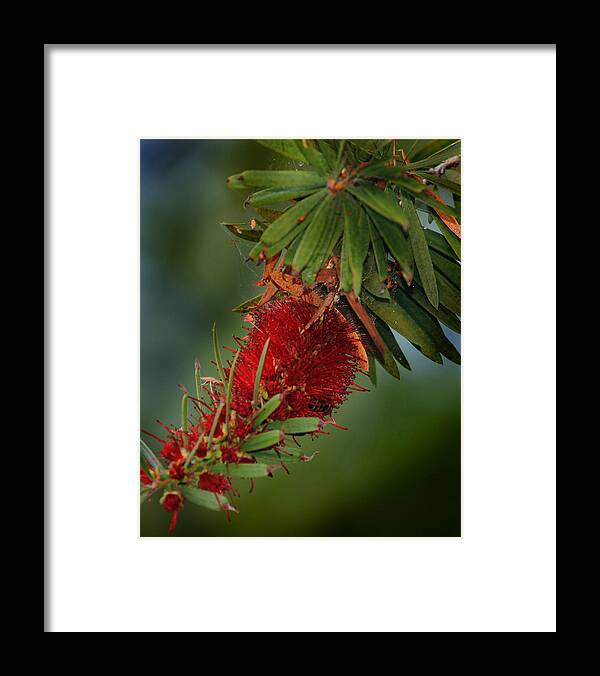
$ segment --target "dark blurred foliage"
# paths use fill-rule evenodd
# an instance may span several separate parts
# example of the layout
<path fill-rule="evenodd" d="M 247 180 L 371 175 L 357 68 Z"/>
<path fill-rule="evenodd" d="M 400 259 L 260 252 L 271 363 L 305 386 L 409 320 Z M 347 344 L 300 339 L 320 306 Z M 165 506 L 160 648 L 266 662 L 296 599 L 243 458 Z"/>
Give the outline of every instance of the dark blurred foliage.
<path fill-rule="evenodd" d="M 292 475 L 277 473 L 273 479 L 256 480 L 254 494 L 248 495 L 248 482 L 236 482 L 243 496 L 236 503 L 241 512 L 228 524 L 224 515 L 187 504 L 183 510 L 174 536 L 459 536 L 460 528 L 460 368 L 448 361 L 442 366 L 431 363 L 400 336 L 401 344 L 413 367 L 412 372 L 402 370 L 400 383 L 379 369 L 376 389 L 362 375 L 359 382 L 372 390 L 367 393 L 355 393 L 339 411 L 335 419 L 349 431 L 328 427 L 329 434 L 303 444 L 307 452 L 319 451 L 313 462 L 291 466 Z M 244 262 L 249 247 L 218 225 L 222 221 L 248 220 L 254 212 L 243 210 L 243 193 L 228 191 L 224 178 L 249 168 L 285 168 L 285 161 L 255 142 L 242 140 L 143 140 L 141 144 L 141 428 L 161 434 L 156 420 L 177 424 L 180 416 L 180 383 L 192 386 L 194 357 L 201 359 L 204 375 L 213 375 L 210 328 L 216 320 L 223 344 L 233 345 L 232 334 L 243 335 L 240 316 L 230 309 L 257 293 L 254 283 L 260 274 L 254 264 Z M 166 536 L 168 518 L 155 497 L 141 508 L 141 536 Z"/>

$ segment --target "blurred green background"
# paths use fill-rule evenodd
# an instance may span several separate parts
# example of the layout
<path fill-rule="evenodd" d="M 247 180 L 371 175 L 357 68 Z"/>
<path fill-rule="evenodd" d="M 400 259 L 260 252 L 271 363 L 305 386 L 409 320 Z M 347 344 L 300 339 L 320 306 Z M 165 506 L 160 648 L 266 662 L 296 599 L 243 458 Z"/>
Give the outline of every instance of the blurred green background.
<path fill-rule="evenodd" d="M 378 367 L 378 384 L 375 389 L 362 375 L 358 381 L 372 390 L 367 393 L 355 393 L 336 414 L 336 422 L 349 428 L 347 432 L 329 426 L 330 434 L 302 444 L 306 452 L 320 451 L 313 462 L 291 466 L 291 477 L 279 471 L 274 478 L 257 480 L 253 495 L 248 495 L 247 482 L 237 481 L 242 497 L 235 502 L 240 511 L 229 524 L 223 514 L 187 504 L 182 511 L 174 536 L 460 536 L 460 367 L 446 361 L 442 367 L 429 361 L 400 336 L 399 340 L 414 370 L 401 370 L 402 381 L 394 380 Z M 254 264 L 244 262 L 249 245 L 229 234 L 219 222 L 248 220 L 254 213 L 243 208 L 244 193 L 227 190 L 225 177 L 247 169 L 285 168 L 288 162 L 252 140 L 141 140 L 141 427 L 161 435 L 156 418 L 168 424 L 180 424 L 180 383 L 193 387 L 194 357 L 201 359 L 204 375 L 212 375 L 211 324 L 217 322 L 222 343 L 233 345 L 232 334 L 242 335 L 240 316 L 230 309 L 259 292 L 254 285 L 260 273 Z M 155 498 L 141 506 L 141 536 L 166 536 L 169 518 Z M 457 346 L 460 338 L 448 330 L 449 336 Z"/>

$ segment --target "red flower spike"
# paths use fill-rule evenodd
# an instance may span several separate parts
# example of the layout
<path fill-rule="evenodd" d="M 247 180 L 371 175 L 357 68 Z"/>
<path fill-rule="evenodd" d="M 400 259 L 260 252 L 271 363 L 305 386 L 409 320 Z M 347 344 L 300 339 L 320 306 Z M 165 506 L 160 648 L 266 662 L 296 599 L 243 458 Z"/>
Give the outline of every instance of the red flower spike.
<path fill-rule="evenodd" d="M 175 461 L 170 464 L 168 472 L 169 477 L 175 480 L 179 481 L 183 481 L 185 478 L 185 472 L 184 467 L 185 463 L 183 459 Z"/>
<path fill-rule="evenodd" d="M 147 474 L 143 468 L 140 468 L 140 482 L 144 485 L 152 485 L 153 482 L 149 475 Z"/>
<path fill-rule="evenodd" d="M 231 483 L 223 475 L 205 471 L 199 475 L 198 488 L 221 495 L 223 495 L 228 491 L 232 489 Z"/>
<path fill-rule="evenodd" d="M 168 491 L 163 494 L 160 502 L 165 511 L 173 513 L 169 527 L 168 533 L 171 534 L 175 529 L 179 513 L 183 506 L 184 500 L 183 496 L 177 491 Z"/>
<path fill-rule="evenodd" d="M 325 419 L 346 399 L 353 385 L 354 376 L 361 362 L 360 350 L 353 325 L 335 308 L 328 309 L 318 320 L 306 328 L 314 314 L 314 306 L 301 299 L 272 300 L 253 312 L 253 326 L 249 329 L 246 343 L 240 350 L 233 382 L 233 409 L 245 417 L 251 415 L 255 376 L 265 340 L 270 339 L 260 384 L 261 392 L 269 398 L 279 393 L 284 393 L 283 402 L 271 417 L 281 420 L 293 417 L 316 416 Z"/>
<path fill-rule="evenodd" d="M 164 444 L 161 453 L 162 457 L 166 459 L 171 461 L 175 461 L 179 460 L 183 457 L 181 451 L 180 446 L 174 438 L 171 438 Z"/>

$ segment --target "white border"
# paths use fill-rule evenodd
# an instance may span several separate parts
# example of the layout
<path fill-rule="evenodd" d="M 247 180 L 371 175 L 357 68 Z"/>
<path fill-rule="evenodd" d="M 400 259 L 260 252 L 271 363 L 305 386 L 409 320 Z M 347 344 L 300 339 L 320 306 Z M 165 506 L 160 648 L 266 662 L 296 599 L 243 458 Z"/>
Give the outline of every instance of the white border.
<path fill-rule="evenodd" d="M 50 287 L 49 510 L 49 629 L 53 631 L 269 631 L 555 631 L 555 49 L 261 49 L 49 47 L 47 53 L 49 283 Z M 131 494 L 138 456 L 123 451 L 138 446 L 138 138 L 145 136 L 202 137 L 464 137 L 465 143 L 463 342 L 463 538 L 455 540 L 369 539 L 140 539 Z"/>

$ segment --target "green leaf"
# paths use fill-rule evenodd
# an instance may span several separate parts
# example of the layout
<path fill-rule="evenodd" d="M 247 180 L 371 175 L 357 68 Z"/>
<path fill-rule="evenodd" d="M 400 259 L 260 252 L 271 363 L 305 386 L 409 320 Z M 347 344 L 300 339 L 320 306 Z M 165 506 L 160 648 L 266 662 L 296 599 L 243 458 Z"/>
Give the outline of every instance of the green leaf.
<path fill-rule="evenodd" d="M 425 179 L 431 183 L 439 186 L 445 188 L 456 195 L 460 196 L 461 192 L 461 185 L 450 180 L 445 175 L 441 176 L 437 176 L 428 172 L 418 171 L 417 175 Z"/>
<path fill-rule="evenodd" d="M 312 217 L 310 222 L 303 235 L 293 260 L 293 268 L 298 271 L 303 270 L 319 249 L 325 247 L 332 235 L 333 217 L 332 198 L 329 194 L 320 204 Z"/>
<path fill-rule="evenodd" d="M 461 294 L 459 289 L 451 283 L 446 276 L 435 268 L 436 279 L 438 286 L 440 299 L 440 303 L 450 310 L 450 311 L 459 316 L 461 315 Z M 422 284 L 417 272 L 415 280 L 422 288 Z"/>
<path fill-rule="evenodd" d="M 253 457 L 262 463 L 265 463 L 272 467 L 275 465 L 283 463 L 291 463 L 308 462 L 313 459 L 314 454 L 309 456 L 305 454 L 302 451 L 294 449 L 284 449 L 279 453 L 275 451 L 260 451 L 253 454 Z"/>
<path fill-rule="evenodd" d="M 322 186 L 318 186 L 307 189 L 289 188 L 270 188 L 256 192 L 249 196 L 246 203 L 256 209 L 264 205 L 277 204 L 311 195 L 320 190 Z"/>
<path fill-rule="evenodd" d="M 226 380 L 220 350 L 218 343 L 218 335 L 216 325 L 214 322 L 212 331 L 213 343 L 213 347 L 215 359 L 219 376 L 224 386 L 225 386 Z"/>
<path fill-rule="evenodd" d="M 325 182 L 322 176 L 317 173 L 308 171 L 284 170 L 280 171 L 258 170 L 246 170 L 244 172 L 230 176 L 227 180 L 228 187 L 236 189 L 247 188 L 284 188 L 289 189 L 293 188 L 302 189 L 318 188 L 324 186 Z"/>
<path fill-rule="evenodd" d="M 438 308 L 433 307 L 422 289 L 417 284 L 413 284 L 410 288 L 400 287 L 398 292 L 406 294 L 414 301 L 433 316 L 457 333 L 461 333 L 461 326 L 460 321 L 457 316 L 440 303 Z"/>
<path fill-rule="evenodd" d="M 254 207 L 258 215 L 265 220 L 268 225 L 272 223 L 283 214 L 283 211 L 262 207 Z"/>
<path fill-rule="evenodd" d="M 150 466 L 160 469 L 164 469 L 163 465 L 157 456 L 156 456 L 143 439 L 140 439 L 141 449 L 142 454 L 145 459 Z"/>
<path fill-rule="evenodd" d="M 306 162 L 318 171 L 321 176 L 327 176 L 330 171 L 326 158 L 315 146 L 313 141 L 305 139 L 296 141 L 299 152 L 303 154 Z"/>
<path fill-rule="evenodd" d="M 275 139 L 258 139 L 258 143 L 286 157 L 296 161 L 305 162 L 303 154 L 299 152 L 297 145 L 296 140 L 292 139 L 283 139 L 279 140 Z"/>
<path fill-rule="evenodd" d="M 269 345 L 270 341 L 270 337 L 268 337 L 265 342 L 263 347 L 257 368 L 254 384 L 253 397 L 254 407 L 258 408 L 260 400 L 260 383 L 265 360 Z"/>
<path fill-rule="evenodd" d="M 440 231 L 441 234 L 453 251 L 456 256 L 460 259 L 461 257 L 461 239 L 453 232 L 450 229 L 434 211 L 430 210 L 429 212 Z"/>
<path fill-rule="evenodd" d="M 392 255 L 407 275 L 412 278 L 413 270 L 413 254 L 410 246 L 402 229 L 396 224 L 391 222 L 387 219 L 370 210 L 369 216 L 379 232 Z"/>
<path fill-rule="evenodd" d="M 385 280 L 388 274 L 388 263 L 387 254 L 384 247 L 383 240 L 378 230 L 369 218 L 368 220 L 372 251 L 373 251 L 373 258 L 375 262 L 378 277 L 381 281 Z"/>
<path fill-rule="evenodd" d="M 253 463 L 242 463 L 238 464 L 218 465 L 211 466 L 210 469 L 213 473 L 224 474 L 232 478 L 252 479 L 272 476 L 272 470 L 267 464 Z"/>
<path fill-rule="evenodd" d="M 265 449 L 280 443 L 284 437 L 283 431 L 273 430 L 271 431 L 263 432 L 250 437 L 241 447 L 241 451 L 249 453 L 253 451 Z"/>
<path fill-rule="evenodd" d="M 419 142 L 415 148 L 410 159 L 411 163 L 428 158 L 451 146 L 455 146 L 461 140 L 457 139 L 427 139 Z M 455 151 L 450 156 L 457 154 Z"/>
<path fill-rule="evenodd" d="M 375 317 L 375 325 L 383 340 L 387 347 L 398 362 L 401 365 L 407 370 L 411 370 L 411 366 L 388 325 L 378 317 Z"/>
<path fill-rule="evenodd" d="M 400 379 L 400 373 L 397 365 L 392 353 L 388 347 L 384 344 L 384 351 L 382 356 L 378 351 L 373 352 L 375 358 L 391 376 L 397 379 Z"/>
<path fill-rule="evenodd" d="M 441 272 L 460 290 L 461 286 L 461 268 L 458 263 L 440 254 L 435 251 L 431 251 L 431 257 L 436 268 Z"/>
<path fill-rule="evenodd" d="M 441 304 L 448 308 L 452 312 L 460 316 L 461 312 L 461 296 L 460 292 L 443 274 L 436 270 L 436 278 L 438 286 L 440 300 Z"/>
<path fill-rule="evenodd" d="M 306 219 L 310 212 L 318 205 L 325 200 L 328 194 L 328 190 L 322 190 L 304 199 L 288 209 L 266 229 L 261 238 L 262 242 L 268 246 L 272 246 L 276 245 L 282 248 L 292 241 L 295 236 L 302 230 L 304 230 L 307 224 Z"/>
<path fill-rule="evenodd" d="M 460 355 L 452 343 L 448 340 L 436 319 L 428 313 L 411 299 L 408 295 L 398 292 L 395 296 L 395 301 L 411 316 L 434 346 L 435 350 L 457 364 L 460 364 Z M 425 355 L 431 357 L 428 353 L 429 347 L 418 343 Z"/>
<path fill-rule="evenodd" d="M 414 171 L 418 169 L 435 167 L 443 161 L 455 155 L 461 155 L 461 141 L 456 142 L 451 144 L 442 150 L 424 159 L 410 163 L 409 167 L 410 171 Z"/>
<path fill-rule="evenodd" d="M 364 211 L 352 197 L 346 197 L 343 202 L 344 210 L 344 235 L 342 256 L 341 287 L 346 291 L 353 289 L 357 296 L 360 294 L 364 262 L 368 252 L 370 238 L 367 217 Z"/>
<path fill-rule="evenodd" d="M 397 200 L 390 190 L 383 191 L 376 187 L 371 183 L 367 181 L 363 181 L 352 186 L 348 186 L 347 190 L 363 203 L 382 216 L 391 221 L 404 226 L 408 226 L 408 221 L 404 213 L 398 204 Z"/>
<path fill-rule="evenodd" d="M 262 296 L 262 293 L 256 296 L 245 301 L 231 310 L 234 312 L 245 313 L 251 308 L 255 307 Z"/>
<path fill-rule="evenodd" d="M 184 486 L 180 489 L 186 500 L 194 504 L 214 511 L 218 511 L 230 504 L 225 496 L 219 496 L 218 500 L 221 502 L 221 508 L 214 493 L 197 488 L 187 485 L 189 486 Z"/>
<path fill-rule="evenodd" d="M 226 398 L 225 400 L 226 404 L 225 427 L 226 433 L 228 433 L 230 422 L 231 409 L 232 393 L 233 382 L 236 364 L 241 351 L 239 348 L 236 353 L 230 368 L 226 391 Z"/>
<path fill-rule="evenodd" d="M 333 250 L 343 233 L 344 223 L 344 215 L 341 201 L 333 199 L 329 208 L 330 216 L 325 225 L 321 230 L 317 244 L 303 274 L 303 280 L 310 285 L 314 284 L 316 277 L 321 268 L 332 254 Z M 302 243 L 308 232 L 308 227 L 299 245 L 298 250 L 302 245 Z"/>
<path fill-rule="evenodd" d="M 379 300 L 367 292 L 363 294 L 362 298 L 369 309 L 390 326 L 404 336 L 411 342 L 419 346 L 422 350 L 424 354 L 437 363 L 442 363 L 442 359 L 436 347 L 435 342 L 423 329 L 410 312 L 401 304 L 394 299 L 387 301 Z"/>
<path fill-rule="evenodd" d="M 283 394 L 277 394 L 267 401 L 262 408 L 259 408 L 255 413 L 252 419 L 252 425 L 254 428 L 259 426 L 280 407 Z"/>
<path fill-rule="evenodd" d="M 274 429 L 282 431 L 284 434 L 293 435 L 298 435 L 312 433 L 318 431 L 322 425 L 322 421 L 316 417 L 302 417 L 298 418 L 292 418 L 281 421 L 274 421 L 269 424 Z"/>
<path fill-rule="evenodd" d="M 425 233 L 410 196 L 404 189 L 402 192 L 402 207 L 406 213 L 410 224 L 408 232 L 415 263 L 420 275 L 427 296 L 432 305 L 437 308 L 439 304 L 439 298 L 436 280 L 434 272 L 433 264 L 429 250 Z"/>
<path fill-rule="evenodd" d="M 326 159 L 327 164 L 330 172 L 335 173 L 337 164 L 337 157 L 336 153 L 330 145 L 324 140 L 319 139 L 317 142 L 320 149 Z"/>
<path fill-rule="evenodd" d="M 437 212 L 440 212 L 452 216 L 458 220 L 458 214 L 454 207 L 448 205 L 444 202 L 440 202 L 426 193 L 421 193 L 418 197 L 419 201 L 432 208 Z"/>
<path fill-rule="evenodd" d="M 446 239 L 441 234 L 430 229 L 426 228 L 425 230 L 425 234 L 429 247 L 433 250 L 453 260 L 456 260 L 456 254 Z"/>
<path fill-rule="evenodd" d="M 376 362 L 375 358 L 374 358 L 373 354 L 368 354 L 368 363 L 369 365 L 368 376 L 373 385 L 373 386 L 377 386 Z"/>
<path fill-rule="evenodd" d="M 257 228 L 253 229 L 249 227 L 247 223 L 221 223 L 221 225 L 228 229 L 233 234 L 238 237 L 247 241 L 257 242 L 260 238 L 262 231 Z"/>
<path fill-rule="evenodd" d="M 390 294 L 385 282 L 379 278 L 379 275 L 375 267 L 366 274 L 363 280 L 363 284 L 364 288 L 376 297 L 389 300 L 390 298 Z"/>

